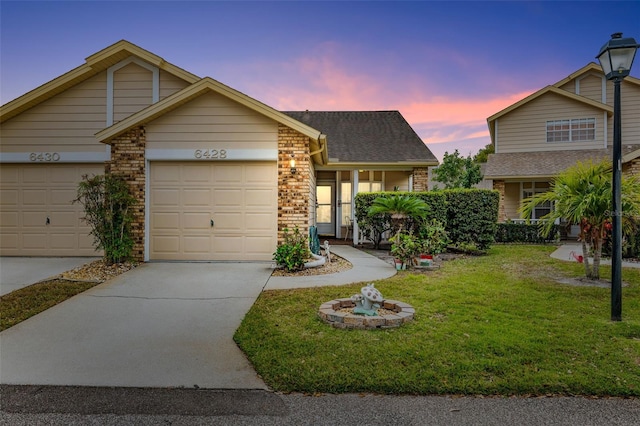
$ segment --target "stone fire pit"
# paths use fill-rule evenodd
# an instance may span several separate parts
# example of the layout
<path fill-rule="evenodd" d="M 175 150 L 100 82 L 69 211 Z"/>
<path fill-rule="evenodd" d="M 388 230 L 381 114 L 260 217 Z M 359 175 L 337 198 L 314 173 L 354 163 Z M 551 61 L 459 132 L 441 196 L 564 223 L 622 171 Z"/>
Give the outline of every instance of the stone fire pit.
<path fill-rule="evenodd" d="M 350 298 L 342 298 L 323 303 L 320 307 L 318 313 L 319 317 L 325 322 L 336 328 L 347 329 L 361 329 L 392 328 L 397 327 L 414 319 L 415 309 L 409 304 L 393 300 L 384 300 L 381 304 L 380 313 L 376 316 L 368 316 L 347 312 L 356 306 L 354 301 Z"/>

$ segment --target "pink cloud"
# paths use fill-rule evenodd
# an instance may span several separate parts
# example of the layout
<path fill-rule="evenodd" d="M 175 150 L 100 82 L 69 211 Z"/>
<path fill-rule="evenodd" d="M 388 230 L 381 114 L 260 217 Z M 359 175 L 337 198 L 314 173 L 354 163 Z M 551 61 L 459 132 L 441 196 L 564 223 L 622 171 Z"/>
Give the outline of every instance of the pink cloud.
<path fill-rule="evenodd" d="M 343 46 L 333 43 L 325 43 L 312 50 L 315 54 L 296 58 L 292 61 L 267 64 L 263 63 L 249 65 L 253 69 L 260 69 L 262 77 L 258 80 L 244 81 L 242 85 L 250 87 L 249 94 L 280 110 L 399 110 L 429 147 L 443 143 L 449 148 L 457 142 L 461 148 L 472 148 L 475 152 L 490 142 L 486 118 L 529 95 L 532 91 L 520 90 L 507 94 L 480 93 L 472 88 L 469 97 L 442 95 L 443 88 L 434 83 L 437 79 L 403 70 L 404 74 L 390 71 L 393 67 L 388 63 L 381 66 L 387 70 L 373 69 L 353 53 L 347 63 L 342 59 L 345 55 Z M 457 62 L 465 62 L 465 58 L 457 57 Z M 434 147 L 431 151 L 440 151 Z"/>

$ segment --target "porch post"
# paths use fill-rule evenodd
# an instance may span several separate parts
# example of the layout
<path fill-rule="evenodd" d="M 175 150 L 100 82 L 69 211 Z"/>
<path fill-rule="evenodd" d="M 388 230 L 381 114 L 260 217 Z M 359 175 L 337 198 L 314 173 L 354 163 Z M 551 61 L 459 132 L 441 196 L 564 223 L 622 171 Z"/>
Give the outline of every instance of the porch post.
<path fill-rule="evenodd" d="M 359 244 L 359 229 L 355 212 L 355 198 L 358 192 L 359 178 L 359 174 L 357 169 L 352 171 L 352 211 L 354 215 L 354 219 L 352 223 L 353 243 L 354 247 Z"/>

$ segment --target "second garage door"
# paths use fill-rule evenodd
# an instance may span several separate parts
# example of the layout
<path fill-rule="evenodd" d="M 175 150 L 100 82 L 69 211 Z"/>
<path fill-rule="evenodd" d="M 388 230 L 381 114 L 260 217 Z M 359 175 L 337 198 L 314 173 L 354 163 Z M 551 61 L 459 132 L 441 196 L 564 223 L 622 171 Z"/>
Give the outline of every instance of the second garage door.
<path fill-rule="evenodd" d="M 77 196 L 78 184 L 84 175 L 90 176 L 104 173 L 104 165 L 97 164 L 2 164 L 0 168 L 0 254 L 4 256 L 100 256 L 101 252 L 96 252 L 93 246 L 93 237 L 89 236 L 90 229 L 82 219 L 84 213 L 82 205 L 71 203 Z"/>
<path fill-rule="evenodd" d="M 275 162 L 252 162 L 248 163 L 230 162 L 201 163 L 190 162 L 152 162 L 150 170 L 150 217 L 149 260 L 254 260 L 263 261 L 271 259 L 277 243 L 277 170 Z"/>

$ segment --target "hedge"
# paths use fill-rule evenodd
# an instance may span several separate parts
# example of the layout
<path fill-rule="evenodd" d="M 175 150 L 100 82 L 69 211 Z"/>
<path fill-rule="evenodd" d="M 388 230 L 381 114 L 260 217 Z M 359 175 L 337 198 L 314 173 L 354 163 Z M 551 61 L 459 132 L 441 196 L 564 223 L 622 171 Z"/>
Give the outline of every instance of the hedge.
<path fill-rule="evenodd" d="M 422 199 L 429 207 L 429 211 L 424 221 L 429 221 L 435 219 L 446 225 L 447 215 L 446 202 L 446 198 L 442 192 L 404 192 L 397 191 L 393 192 L 357 193 L 355 200 L 355 215 L 359 228 L 365 237 L 373 242 L 375 247 L 378 249 L 383 233 L 391 229 L 390 215 L 379 215 L 372 217 L 368 216 L 368 211 L 374 200 L 381 196 L 386 197 L 402 195 L 408 195 Z M 414 227 L 420 225 L 408 220 L 408 227 Z"/>
<path fill-rule="evenodd" d="M 446 228 L 450 239 L 454 245 L 473 244 L 478 249 L 483 251 L 488 249 L 495 240 L 496 225 L 498 220 L 499 192 L 494 190 L 478 189 L 453 189 L 442 191 L 446 194 L 447 202 L 447 219 Z"/>
<path fill-rule="evenodd" d="M 497 226 L 495 237 L 496 242 L 503 243 L 529 243 L 538 244 L 552 242 L 556 241 L 559 234 L 559 226 L 554 224 L 551 232 L 548 237 L 542 236 L 538 224 L 514 223 L 506 222 L 508 223 L 498 223 Z"/>
<path fill-rule="evenodd" d="M 376 198 L 381 196 L 406 195 L 420 198 L 426 202 L 430 209 L 425 221 L 437 220 L 443 224 L 453 245 L 464 245 L 471 244 L 480 250 L 486 250 L 494 241 L 498 216 L 499 193 L 493 190 L 475 189 L 456 189 L 426 192 L 392 192 L 360 193 L 355 196 L 355 214 L 359 227 L 367 239 L 373 241 L 375 246 L 379 246 L 382 233 L 391 229 L 389 215 L 368 216 L 368 208 Z"/>

